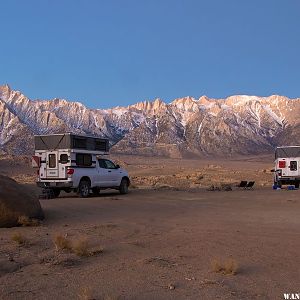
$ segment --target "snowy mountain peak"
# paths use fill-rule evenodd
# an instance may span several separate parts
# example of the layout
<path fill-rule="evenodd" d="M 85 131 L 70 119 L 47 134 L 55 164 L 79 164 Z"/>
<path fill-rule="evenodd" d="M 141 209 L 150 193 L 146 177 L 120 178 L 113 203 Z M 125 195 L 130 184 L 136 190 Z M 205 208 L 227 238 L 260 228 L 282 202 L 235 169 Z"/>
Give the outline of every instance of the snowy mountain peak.
<path fill-rule="evenodd" d="M 166 104 L 160 99 L 158 98 L 153 101 L 146 101 L 140 102 L 134 105 L 127 107 L 130 108 L 134 108 L 141 111 L 150 112 L 155 112 L 166 107 Z"/>
<path fill-rule="evenodd" d="M 300 98 L 294 99 L 276 95 L 265 97 L 242 95 L 231 96 L 224 99 L 212 99 L 204 95 L 198 99 L 191 97 L 177 98 L 169 104 L 164 103 L 161 99 L 141 102 L 127 107 L 116 107 L 109 109 L 90 109 L 79 102 L 70 102 L 64 99 L 42 100 L 32 101 L 20 92 L 12 90 L 8 85 L 1 85 L 0 90 L 0 149 L 10 153 L 30 153 L 33 148 L 33 134 L 57 133 L 69 131 L 106 137 L 114 144 L 113 151 L 123 153 L 150 155 L 160 155 L 176 157 L 184 155 L 218 155 L 255 154 L 273 150 L 275 146 L 285 144 L 300 144 Z"/>

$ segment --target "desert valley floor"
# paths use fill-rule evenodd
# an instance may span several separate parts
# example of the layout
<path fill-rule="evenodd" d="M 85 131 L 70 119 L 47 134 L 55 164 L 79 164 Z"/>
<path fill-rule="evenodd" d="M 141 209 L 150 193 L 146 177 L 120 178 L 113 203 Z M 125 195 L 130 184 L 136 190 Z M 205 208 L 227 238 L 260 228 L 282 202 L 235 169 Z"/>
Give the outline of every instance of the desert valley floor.
<path fill-rule="evenodd" d="M 0 228 L 0 299 L 284 299 L 283 293 L 300 293 L 300 217 L 300 191 L 272 190 L 272 155 L 267 156 L 219 160 L 183 160 L 120 156 L 114 158 L 130 172 L 133 184 L 129 194 L 120 196 L 116 191 L 103 192 L 100 196 L 82 199 L 73 194 L 62 193 L 58 199 L 40 200 L 45 213 L 45 220 L 37 227 Z M 34 185 L 34 173 L 28 165 L 28 158 L 1 157 L 0 172 L 32 187 L 32 192 L 38 195 L 39 191 Z M 68 250 L 58 250 L 53 241 L 58 235 L 71 242 L 86 241 L 90 255 L 81 256 Z M 231 191 L 208 191 L 211 185 L 221 187 L 225 184 L 234 185 L 242 180 L 255 180 L 254 190 L 240 190 L 236 187 Z M 230 262 L 234 267 L 234 274 L 226 274 L 217 265 Z M 11 237 L 17 234 L 26 241 L 19 245 Z"/>

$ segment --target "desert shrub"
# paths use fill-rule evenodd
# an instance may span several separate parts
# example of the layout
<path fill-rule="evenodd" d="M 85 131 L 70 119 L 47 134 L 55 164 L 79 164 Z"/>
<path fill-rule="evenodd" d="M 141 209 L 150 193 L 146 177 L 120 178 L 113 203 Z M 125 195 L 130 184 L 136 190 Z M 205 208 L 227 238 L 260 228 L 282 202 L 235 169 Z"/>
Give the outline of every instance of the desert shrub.
<path fill-rule="evenodd" d="M 211 265 L 213 272 L 217 273 L 221 273 L 225 275 L 236 275 L 238 271 L 238 264 L 234 259 L 230 258 L 228 259 L 227 259 L 223 262 L 219 259 L 214 259 L 211 261 Z"/>
<path fill-rule="evenodd" d="M 82 287 L 79 291 L 78 298 L 79 296 L 79 300 L 91 300 L 95 298 L 92 296 L 92 292 L 90 288 L 86 287 Z"/>
<path fill-rule="evenodd" d="M 88 242 L 86 238 L 81 238 L 79 239 L 73 243 L 72 250 L 72 252 L 79 256 L 89 256 L 90 254 L 89 250 L 88 249 Z"/>
<path fill-rule="evenodd" d="M 220 260 L 215 258 L 215 260 L 214 258 L 211 262 L 212 270 L 217 273 L 221 272 L 223 269 L 222 264 Z"/>
<path fill-rule="evenodd" d="M 19 245 L 25 245 L 27 240 L 26 239 L 21 233 L 17 232 L 16 232 L 12 234 L 11 239 Z"/>
<path fill-rule="evenodd" d="M 99 254 L 103 252 L 103 248 L 102 247 L 98 247 L 90 249 L 89 248 L 89 244 L 87 239 L 85 238 L 81 238 L 74 240 L 73 241 L 60 234 L 57 234 L 53 239 L 54 244 L 56 248 L 56 250 L 66 250 L 75 254 L 82 257 L 86 257 L 93 256 Z"/>
<path fill-rule="evenodd" d="M 234 259 L 231 258 L 227 259 L 224 263 L 224 274 L 227 275 L 235 275 L 237 273 L 238 269 L 238 265 L 236 261 Z"/>
<path fill-rule="evenodd" d="M 28 217 L 23 215 L 23 216 L 18 217 L 18 224 L 24 227 L 33 226 L 39 226 L 40 224 L 40 222 L 36 219 L 32 219 Z"/>
<path fill-rule="evenodd" d="M 56 250 L 71 250 L 72 248 L 71 241 L 64 236 L 60 234 L 54 235 L 53 242 L 56 248 Z"/>

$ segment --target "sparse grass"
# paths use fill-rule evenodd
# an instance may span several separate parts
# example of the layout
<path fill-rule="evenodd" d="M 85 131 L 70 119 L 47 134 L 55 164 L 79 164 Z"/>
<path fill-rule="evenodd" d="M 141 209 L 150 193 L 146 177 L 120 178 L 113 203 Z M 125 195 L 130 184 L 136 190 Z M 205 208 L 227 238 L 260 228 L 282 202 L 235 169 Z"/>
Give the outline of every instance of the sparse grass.
<path fill-rule="evenodd" d="M 80 289 L 78 296 L 80 300 L 91 300 L 96 299 L 92 296 L 92 292 L 91 289 L 87 287 L 84 287 Z"/>
<path fill-rule="evenodd" d="M 87 239 L 85 238 L 80 238 L 76 240 L 73 241 L 64 236 L 60 234 L 59 234 L 54 237 L 53 241 L 57 251 L 62 250 L 66 250 L 77 255 L 77 256 L 84 257 L 88 257 L 93 256 L 99 254 L 103 252 L 103 248 L 101 247 L 97 247 L 90 249 L 89 248 L 89 244 Z"/>
<path fill-rule="evenodd" d="M 56 250 L 69 250 L 69 252 L 72 248 L 71 241 L 64 236 L 60 234 L 54 235 L 53 242 L 56 248 Z"/>
<path fill-rule="evenodd" d="M 230 258 L 228 259 L 224 262 L 224 274 L 227 275 L 233 275 L 237 274 L 238 270 L 238 264 L 234 259 Z"/>
<path fill-rule="evenodd" d="M 16 232 L 12 234 L 11 239 L 19 245 L 19 246 L 24 245 L 25 245 L 27 241 L 25 237 L 20 233 L 18 232 Z"/>
<path fill-rule="evenodd" d="M 35 226 L 39 226 L 40 224 L 40 222 L 36 219 L 30 218 L 27 216 L 20 216 L 18 219 L 18 224 L 24 227 Z"/>
<path fill-rule="evenodd" d="M 223 269 L 222 264 L 220 260 L 221 259 L 214 258 L 216 259 L 212 259 L 211 263 L 212 269 L 215 273 L 220 273 Z"/>
<path fill-rule="evenodd" d="M 90 253 L 88 249 L 88 242 L 86 238 L 81 238 L 79 239 L 73 243 L 72 250 L 72 252 L 79 256 L 90 256 Z"/>
<path fill-rule="evenodd" d="M 238 264 L 235 259 L 230 258 L 228 259 L 227 259 L 223 262 L 219 259 L 213 259 L 211 262 L 212 270 L 216 273 L 221 273 L 225 275 L 236 275 L 238 271 Z"/>

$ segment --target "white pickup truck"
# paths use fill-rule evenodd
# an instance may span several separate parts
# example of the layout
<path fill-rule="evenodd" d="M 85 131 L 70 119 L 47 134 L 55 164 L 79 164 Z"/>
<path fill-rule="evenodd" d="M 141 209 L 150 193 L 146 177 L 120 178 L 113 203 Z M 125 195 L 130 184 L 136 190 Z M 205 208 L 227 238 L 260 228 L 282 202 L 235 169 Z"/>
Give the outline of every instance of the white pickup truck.
<path fill-rule="evenodd" d="M 119 190 L 122 195 L 128 193 L 128 188 L 130 184 L 130 180 L 127 172 L 105 157 L 108 153 L 108 140 L 94 137 L 76 135 L 69 133 L 64 134 L 42 135 L 35 136 L 35 154 L 32 160 L 33 167 L 37 168 L 37 186 L 51 191 L 55 197 L 59 196 L 61 190 L 68 192 L 75 191 L 82 197 L 88 197 L 91 192 L 98 194 L 100 190 L 110 188 Z"/>

